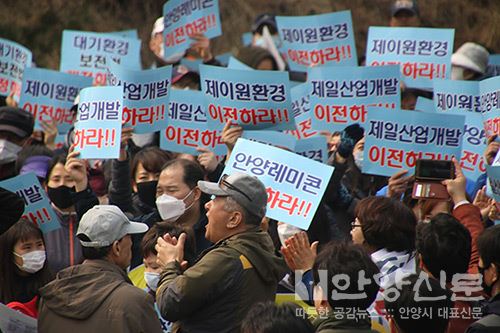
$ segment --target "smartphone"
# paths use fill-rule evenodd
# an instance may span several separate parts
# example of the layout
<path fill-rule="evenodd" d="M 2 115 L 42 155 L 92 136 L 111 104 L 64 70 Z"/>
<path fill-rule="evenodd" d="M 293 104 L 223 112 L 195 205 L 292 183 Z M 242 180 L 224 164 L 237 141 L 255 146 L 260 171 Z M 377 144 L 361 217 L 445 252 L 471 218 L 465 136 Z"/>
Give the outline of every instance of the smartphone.
<path fill-rule="evenodd" d="M 415 179 L 422 181 L 441 181 L 447 179 L 451 179 L 455 178 L 454 171 L 455 173 L 453 161 L 441 160 L 419 159 L 416 163 Z"/>

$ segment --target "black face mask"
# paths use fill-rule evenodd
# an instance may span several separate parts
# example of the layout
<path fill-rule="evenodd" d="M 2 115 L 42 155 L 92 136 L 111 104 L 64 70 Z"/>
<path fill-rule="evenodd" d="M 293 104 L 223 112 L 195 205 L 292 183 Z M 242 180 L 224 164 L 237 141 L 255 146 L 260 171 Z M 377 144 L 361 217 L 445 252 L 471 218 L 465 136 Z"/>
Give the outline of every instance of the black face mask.
<path fill-rule="evenodd" d="M 57 188 L 48 187 L 48 195 L 52 203 L 56 206 L 61 209 L 65 209 L 70 207 L 74 204 L 71 197 L 71 192 L 75 192 L 75 188 L 70 188 L 66 186 L 62 185 L 64 186 L 55 187 Z"/>
<path fill-rule="evenodd" d="M 159 181 L 149 181 L 145 182 L 137 183 L 137 190 L 139 198 L 143 203 L 151 207 L 156 207 L 156 190 L 158 182 Z"/>

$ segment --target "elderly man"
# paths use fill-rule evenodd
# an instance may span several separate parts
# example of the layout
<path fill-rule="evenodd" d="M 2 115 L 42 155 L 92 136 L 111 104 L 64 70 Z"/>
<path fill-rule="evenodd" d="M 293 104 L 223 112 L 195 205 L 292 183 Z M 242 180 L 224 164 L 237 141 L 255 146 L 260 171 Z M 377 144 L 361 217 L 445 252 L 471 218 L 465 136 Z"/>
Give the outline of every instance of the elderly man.
<path fill-rule="evenodd" d="M 266 212 L 267 194 L 264 185 L 255 177 L 240 173 L 236 173 L 229 176 L 223 176 L 219 183 L 199 181 L 198 186 L 202 192 L 212 195 L 213 199 L 206 204 L 208 223 L 206 227 L 206 238 L 216 244 L 204 252 L 193 266 L 183 271 L 185 264 L 183 258 L 184 234 L 177 239 L 166 235 L 158 240 L 156 247 L 158 254 L 158 263 L 163 266 L 163 270 L 156 295 L 161 314 L 166 320 L 175 321 L 181 332 L 238 332 L 240 324 L 249 309 L 253 304 L 264 301 L 273 301 L 277 286 L 286 271 L 286 266 L 283 260 L 275 256 L 273 244 L 268 234 L 260 229 L 260 223 Z"/>

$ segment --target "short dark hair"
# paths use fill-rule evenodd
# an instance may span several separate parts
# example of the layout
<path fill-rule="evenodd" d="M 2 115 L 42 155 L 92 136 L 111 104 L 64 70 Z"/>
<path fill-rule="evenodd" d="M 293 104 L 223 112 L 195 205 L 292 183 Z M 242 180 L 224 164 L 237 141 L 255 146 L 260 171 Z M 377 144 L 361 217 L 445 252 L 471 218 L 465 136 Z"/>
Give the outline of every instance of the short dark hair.
<path fill-rule="evenodd" d="M 355 209 L 355 215 L 360 221 L 364 237 L 368 245 L 372 246 L 377 250 L 384 248 L 390 251 L 413 251 L 415 248 L 416 224 L 417 224 L 416 217 L 411 209 L 399 201 L 391 198 L 376 196 L 370 196 L 359 201 Z"/>
<path fill-rule="evenodd" d="M 150 146 L 140 149 L 134 156 L 132 160 L 131 167 L 131 177 L 135 182 L 135 176 L 139 163 L 141 163 L 144 169 L 149 172 L 156 173 L 160 173 L 165 163 L 172 159 L 172 155 L 168 152 L 161 149 L 155 146 Z"/>
<path fill-rule="evenodd" d="M 419 254 L 421 255 L 423 263 L 430 273 L 437 279 L 439 279 L 441 270 L 446 273 L 446 281 L 451 282 L 453 275 L 457 273 L 466 273 L 468 268 L 471 255 L 471 236 L 468 230 L 455 218 L 449 214 L 441 213 L 433 217 L 429 223 L 420 223 L 417 227 L 416 247 Z"/>
<path fill-rule="evenodd" d="M 85 259 L 93 260 L 102 259 L 106 257 L 109 253 L 112 247 L 112 245 L 111 245 L 104 247 L 86 247 L 82 245 L 82 254 Z M 76 236 L 82 241 L 86 242 L 90 242 L 92 240 L 83 234 L 80 234 Z"/>
<path fill-rule="evenodd" d="M 493 262 L 497 267 L 497 271 L 500 271 L 500 225 L 495 225 L 484 230 L 482 234 L 479 236 L 477 244 L 479 254 L 483 262 L 484 268 L 488 268 Z"/>
<path fill-rule="evenodd" d="M 46 178 L 48 184 L 48 182 L 49 178 L 52 171 L 57 164 L 60 164 L 65 165 L 67 156 L 63 153 L 61 153 L 53 156 L 51 161 L 50 161 L 48 166 Z"/>
<path fill-rule="evenodd" d="M 198 181 L 204 180 L 204 172 L 201 166 L 197 163 L 193 161 L 182 158 L 178 158 L 169 161 L 164 164 L 162 168 L 162 172 L 168 168 L 180 166 L 183 171 L 183 180 L 186 185 L 191 189 L 197 186 Z"/>
<path fill-rule="evenodd" d="M 186 241 L 184 247 L 184 259 L 189 262 L 187 264 L 192 264 L 196 258 L 196 246 L 194 236 L 191 230 L 180 226 L 172 222 L 158 222 L 151 227 L 145 234 L 141 242 L 141 252 L 144 258 L 152 254 L 155 255 L 157 254 L 155 247 L 158 237 L 162 237 L 168 232 L 171 236 L 179 238 L 182 233 L 186 233 Z"/>
<path fill-rule="evenodd" d="M 427 332 L 444 333 L 447 329 L 449 318 L 449 314 L 453 305 L 451 298 L 451 291 L 441 286 L 438 280 L 428 276 L 422 271 L 420 276 L 416 275 L 411 275 L 405 278 L 401 288 L 397 288 L 400 294 L 393 300 L 384 299 L 385 307 L 388 315 L 392 317 L 402 332 L 409 333 L 418 333 Z M 418 320 L 413 319 L 409 309 L 423 309 L 417 313 L 420 315 Z M 426 281 L 419 282 L 422 277 L 426 277 Z M 429 298 L 443 298 L 444 295 L 444 299 L 429 300 Z M 423 313 L 429 315 L 421 315 Z M 391 290 L 394 286 L 389 288 Z"/>
<path fill-rule="evenodd" d="M 335 291 L 341 294 L 348 294 L 352 295 L 359 294 L 364 292 L 366 296 L 359 299 L 345 299 L 333 300 L 332 297 L 328 297 L 328 303 L 333 308 L 353 308 L 365 310 L 375 301 L 379 288 L 375 275 L 379 273 L 379 269 L 373 262 L 371 258 L 361 246 L 347 243 L 335 243 L 331 242 L 324 247 L 318 255 L 313 266 L 313 279 L 316 286 L 321 282 L 320 278 L 321 276 L 320 271 L 326 271 L 327 290 L 322 291 L 330 296 Z M 347 289 L 339 289 L 332 280 L 335 276 L 340 277 L 341 274 L 348 276 Z M 371 282 L 363 285 L 363 290 L 359 290 L 357 281 L 359 280 L 362 270 L 365 278 Z M 338 283 L 344 284 L 345 278 Z"/>
<path fill-rule="evenodd" d="M 267 302 L 265 303 L 258 303 L 252 306 L 242 322 L 241 329 L 242 333 L 314 333 L 314 327 L 308 319 L 304 309 L 296 304 L 287 302 L 277 306 L 274 302 Z"/>

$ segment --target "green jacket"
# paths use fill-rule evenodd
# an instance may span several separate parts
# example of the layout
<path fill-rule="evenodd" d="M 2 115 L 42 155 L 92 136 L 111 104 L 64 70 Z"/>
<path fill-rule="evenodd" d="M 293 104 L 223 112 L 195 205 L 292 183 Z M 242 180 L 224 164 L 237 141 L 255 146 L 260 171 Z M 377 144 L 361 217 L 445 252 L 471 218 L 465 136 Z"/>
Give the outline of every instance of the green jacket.
<path fill-rule="evenodd" d="M 312 323 L 316 329 L 316 333 L 377 333 L 377 331 L 371 329 L 371 321 L 370 316 L 367 312 L 365 318 L 359 318 L 358 320 L 346 318 L 340 318 L 341 314 L 330 311 L 328 315 L 324 316 L 325 317 L 320 316 Z"/>
<path fill-rule="evenodd" d="M 182 332 L 219 332 L 238 332 L 242 320 L 252 305 L 259 302 L 268 301 L 274 301 L 277 285 L 287 270 L 284 260 L 275 255 L 272 241 L 268 234 L 256 227 L 222 240 L 201 254 L 197 262 L 191 267 L 182 273 L 178 262 L 173 262 L 167 265 L 161 276 L 156 295 L 157 304 L 164 319 L 177 323 Z"/>

